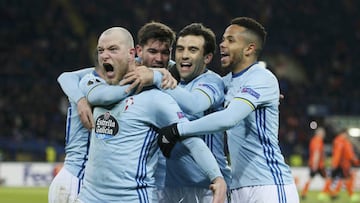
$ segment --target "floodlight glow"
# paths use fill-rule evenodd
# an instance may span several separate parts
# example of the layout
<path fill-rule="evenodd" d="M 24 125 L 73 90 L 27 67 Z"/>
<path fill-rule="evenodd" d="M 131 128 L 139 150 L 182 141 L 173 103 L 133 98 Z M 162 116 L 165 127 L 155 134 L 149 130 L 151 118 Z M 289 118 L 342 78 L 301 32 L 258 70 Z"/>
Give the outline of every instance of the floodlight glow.
<path fill-rule="evenodd" d="M 349 135 L 353 137 L 360 137 L 360 128 L 349 128 L 348 131 Z"/>
<path fill-rule="evenodd" d="M 309 126 L 311 126 L 309 127 L 313 130 L 317 128 L 318 126 L 316 121 L 311 121 Z"/>

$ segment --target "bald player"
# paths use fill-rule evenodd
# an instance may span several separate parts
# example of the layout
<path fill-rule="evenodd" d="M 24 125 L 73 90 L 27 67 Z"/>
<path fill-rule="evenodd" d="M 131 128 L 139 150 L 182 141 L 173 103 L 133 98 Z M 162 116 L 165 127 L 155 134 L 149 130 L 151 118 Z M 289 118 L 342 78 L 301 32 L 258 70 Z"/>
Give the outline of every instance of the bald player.
<path fill-rule="evenodd" d="M 131 34 L 124 28 L 115 27 L 107 30 L 100 35 L 98 42 L 98 56 L 99 66 L 104 70 L 105 81 L 93 75 L 85 76 L 80 82 L 80 86 L 90 103 L 95 106 L 94 111 L 95 128 L 92 132 L 88 164 L 85 171 L 84 184 L 77 201 L 79 202 L 157 202 L 154 174 L 158 158 L 157 134 L 156 129 L 173 123 L 187 121 L 177 104 L 171 97 L 157 89 L 150 89 L 129 97 L 115 104 L 103 103 L 104 107 L 98 105 L 103 96 L 108 97 L 117 93 L 112 90 L 107 92 L 107 88 L 115 86 L 126 72 L 134 68 L 130 60 L 134 60 L 135 51 Z M 225 192 L 226 186 L 215 159 L 203 141 L 198 138 L 191 138 L 183 141 L 194 158 L 202 167 L 212 182 L 223 186 Z"/>

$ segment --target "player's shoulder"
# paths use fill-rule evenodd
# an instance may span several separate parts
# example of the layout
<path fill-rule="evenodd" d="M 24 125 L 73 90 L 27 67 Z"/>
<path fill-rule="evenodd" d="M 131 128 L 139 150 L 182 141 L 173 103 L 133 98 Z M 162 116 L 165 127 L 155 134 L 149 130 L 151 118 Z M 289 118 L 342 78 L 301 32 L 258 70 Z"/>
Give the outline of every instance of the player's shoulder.
<path fill-rule="evenodd" d="M 84 79 L 90 79 L 99 77 L 96 73 L 95 75 L 93 71 L 87 73 L 81 78 Z"/>
<path fill-rule="evenodd" d="M 136 103 L 144 108 L 154 112 L 158 111 L 160 109 L 166 109 L 171 107 L 169 106 L 177 105 L 177 104 L 173 97 L 172 97 L 168 94 L 167 94 L 156 88 L 151 88 L 153 89 L 148 89 L 144 90 L 138 94 L 134 95 L 133 94 L 134 99 L 134 103 Z"/>
<path fill-rule="evenodd" d="M 251 67 L 252 72 L 265 75 L 265 76 L 269 76 L 274 77 L 275 75 L 269 68 L 267 64 L 268 63 L 262 62 L 264 61 L 260 61 L 256 63 L 252 69 Z"/>
<path fill-rule="evenodd" d="M 218 80 L 222 80 L 222 77 L 218 74 L 215 72 L 211 70 L 206 70 L 202 75 L 201 73 L 200 78 L 211 79 Z"/>
<path fill-rule="evenodd" d="M 200 75 L 196 78 L 194 79 L 193 83 L 198 83 L 207 84 L 205 83 L 214 84 L 218 84 L 223 85 L 224 83 L 223 78 L 221 76 L 214 72 L 210 70 L 207 70 L 207 71 Z"/>
<path fill-rule="evenodd" d="M 100 84 L 107 84 L 105 80 L 100 77 L 99 75 L 92 73 L 88 73 L 81 78 L 79 85 L 80 89 L 84 90 L 88 90 Z"/>
<path fill-rule="evenodd" d="M 270 81 L 277 82 L 277 78 L 273 72 L 267 68 L 267 67 L 266 63 L 262 62 L 257 62 L 259 63 L 254 64 L 254 67 L 250 68 L 246 77 L 248 80 L 262 82 L 269 83 Z"/>
<path fill-rule="evenodd" d="M 158 102 L 159 102 L 164 99 L 166 99 L 173 98 L 168 94 L 167 94 L 164 92 L 155 87 L 150 87 L 148 88 L 144 88 L 142 92 L 138 94 L 139 96 L 143 97 L 150 98 L 149 101 Z"/>
<path fill-rule="evenodd" d="M 81 80 L 82 82 L 91 83 L 105 83 L 105 80 L 103 79 L 98 75 L 96 75 L 92 73 L 87 73 Z"/>

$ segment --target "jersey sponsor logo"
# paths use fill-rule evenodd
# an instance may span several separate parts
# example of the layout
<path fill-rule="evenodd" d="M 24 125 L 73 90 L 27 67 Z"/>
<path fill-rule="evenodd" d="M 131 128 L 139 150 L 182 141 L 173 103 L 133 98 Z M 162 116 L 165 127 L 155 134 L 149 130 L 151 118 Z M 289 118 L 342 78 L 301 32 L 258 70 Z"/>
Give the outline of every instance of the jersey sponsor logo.
<path fill-rule="evenodd" d="M 101 115 L 96 119 L 95 128 L 96 137 L 100 139 L 107 139 L 112 137 L 116 135 L 119 129 L 119 126 L 116 119 L 108 112 L 105 113 Z"/>
<path fill-rule="evenodd" d="M 247 93 L 253 96 L 257 99 L 259 99 L 260 95 L 260 94 L 253 90 L 254 89 L 248 88 L 244 87 L 246 88 L 242 88 L 241 93 Z"/>

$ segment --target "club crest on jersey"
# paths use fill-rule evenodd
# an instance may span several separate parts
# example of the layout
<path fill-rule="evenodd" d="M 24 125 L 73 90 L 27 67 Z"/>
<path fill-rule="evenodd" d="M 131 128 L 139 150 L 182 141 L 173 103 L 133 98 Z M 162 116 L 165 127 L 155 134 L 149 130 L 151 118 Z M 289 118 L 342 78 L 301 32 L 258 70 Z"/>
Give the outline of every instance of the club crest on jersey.
<path fill-rule="evenodd" d="M 134 104 L 134 100 L 133 97 L 131 97 L 127 99 L 126 98 L 124 111 L 126 111 L 129 107 L 130 106 Z"/>
<path fill-rule="evenodd" d="M 254 90 L 250 88 L 244 87 L 243 89 L 242 87 L 241 93 L 247 93 L 253 96 L 257 99 L 259 99 L 260 95 L 260 94 L 255 91 Z"/>
<path fill-rule="evenodd" d="M 116 135 L 119 129 L 119 126 L 116 119 L 108 112 L 106 112 L 98 117 L 96 120 L 95 127 L 95 133 L 97 138 L 102 139 L 107 139 L 112 137 Z"/>

